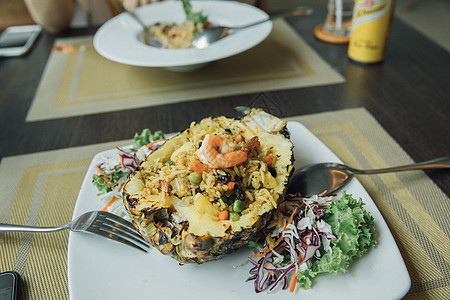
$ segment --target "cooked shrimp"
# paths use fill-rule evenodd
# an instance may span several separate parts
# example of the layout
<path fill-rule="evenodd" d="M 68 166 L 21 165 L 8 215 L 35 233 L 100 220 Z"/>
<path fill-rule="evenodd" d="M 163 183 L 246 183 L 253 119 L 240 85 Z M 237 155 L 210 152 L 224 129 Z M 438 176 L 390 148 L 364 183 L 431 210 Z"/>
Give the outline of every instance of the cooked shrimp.
<path fill-rule="evenodd" d="M 230 168 L 244 163 L 248 158 L 248 151 L 257 147 L 259 147 L 259 142 L 258 137 L 252 138 L 245 146 L 240 149 L 236 149 L 237 145 L 226 137 L 225 135 L 206 135 L 198 152 L 198 156 L 201 162 L 213 168 Z"/>

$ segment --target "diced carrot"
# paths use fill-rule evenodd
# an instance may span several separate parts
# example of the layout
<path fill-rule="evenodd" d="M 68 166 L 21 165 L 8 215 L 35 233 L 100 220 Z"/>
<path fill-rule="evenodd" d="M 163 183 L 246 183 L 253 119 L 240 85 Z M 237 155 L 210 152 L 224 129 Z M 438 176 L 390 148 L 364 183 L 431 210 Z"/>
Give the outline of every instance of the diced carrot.
<path fill-rule="evenodd" d="M 114 197 L 106 204 L 107 205 L 100 210 L 103 211 L 107 211 L 108 207 L 109 207 L 116 201 L 117 197 L 116 196 L 112 196 Z"/>
<path fill-rule="evenodd" d="M 114 189 L 114 186 L 110 181 L 107 176 L 103 173 L 99 167 L 95 167 L 95 168 L 97 171 L 102 177 L 109 186 Z"/>
<path fill-rule="evenodd" d="M 234 189 L 235 185 L 235 184 L 236 183 L 231 181 L 227 183 L 228 189 L 230 190 Z"/>
<path fill-rule="evenodd" d="M 297 210 L 297 207 L 296 207 L 290 217 L 286 225 L 285 226 L 284 230 L 286 230 L 288 225 L 292 223 L 293 219 L 294 216 Z"/>
<path fill-rule="evenodd" d="M 275 241 L 274 245 L 278 245 L 284 238 L 285 237 L 281 236 Z"/>
<path fill-rule="evenodd" d="M 297 210 L 297 207 L 296 207 L 290 217 L 283 230 L 284 231 L 286 231 L 289 224 L 290 226 L 291 222 L 292 224 L 293 218 Z M 277 241 L 276 241 L 275 245 L 277 245 L 285 238 L 282 236 L 281 235 Z"/>
<path fill-rule="evenodd" d="M 197 161 L 193 161 L 190 166 L 190 169 L 201 174 L 204 172 L 207 172 L 211 169 L 208 166 L 202 163 Z"/>
<path fill-rule="evenodd" d="M 269 155 L 265 157 L 265 160 L 268 166 L 271 167 L 273 162 L 273 160 L 272 156 Z"/>
<path fill-rule="evenodd" d="M 308 244 L 307 243 L 308 236 L 306 235 L 301 239 L 302 245 L 302 246 L 307 247 Z"/>
<path fill-rule="evenodd" d="M 270 244 L 272 243 L 267 242 L 265 247 L 261 252 L 257 253 L 253 253 L 252 255 L 254 258 L 263 256 L 269 252 L 270 252 L 272 248 L 271 249 Z M 276 242 L 271 244 L 276 245 L 273 248 L 275 248 L 278 242 L 277 240 Z M 266 239 L 268 238 L 267 236 Z"/>
<path fill-rule="evenodd" d="M 229 218 L 229 212 L 227 210 L 223 210 L 225 211 L 220 212 L 218 216 L 219 220 L 228 220 Z"/>
<path fill-rule="evenodd" d="M 164 139 L 159 139 L 157 140 L 156 140 L 146 145 L 147 148 L 151 148 L 155 143 L 162 141 L 164 141 Z"/>
<path fill-rule="evenodd" d="M 123 160 L 123 156 L 121 155 L 119 155 L 120 159 L 121 167 L 123 170 L 125 168 Z"/>
<path fill-rule="evenodd" d="M 290 292 L 294 292 L 297 280 L 297 273 L 296 275 L 297 269 L 295 269 L 293 276 L 290 283 Z M 297 261 L 297 265 L 302 259 L 302 254 L 303 253 L 299 252 L 299 256 Z"/>
<path fill-rule="evenodd" d="M 252 255 L 254 258 L 263 256 L 271 250 L 270 248 L 266 246 L 260 253 L 253 253 Z M 284 231 L 286 230 L 288 225 L 292 223 L 293 219 L 294 216 L 297 210 L 297 208 L 295 208 L 288 221 L 285 226 Z M 274 248 L 279 245 L 279 243 L 285 238 L 281 235 L 275 242 L 274 244 Z"/>
<path fill-rule="evenodd" d="M 98 167 L 96 166 L 95 168 L 98 173 L 102 176 L 106 176 L 105 175 L 102 170 Z"/>
<path fill-rule="evenodd" d="M 258 253 L 253 253 L 252 256 L 253 257 L 255 258 L 263 256 L 271 250 L 267 247 L 263 249 L 264 250 Z"/>
<path fill-rule="evenodd" d="M 290 291 L 291 293 L 294 292 L 296 284 L 297 278 L 296 272 L 294 272 L 293 276 L 290 283 Z"/>

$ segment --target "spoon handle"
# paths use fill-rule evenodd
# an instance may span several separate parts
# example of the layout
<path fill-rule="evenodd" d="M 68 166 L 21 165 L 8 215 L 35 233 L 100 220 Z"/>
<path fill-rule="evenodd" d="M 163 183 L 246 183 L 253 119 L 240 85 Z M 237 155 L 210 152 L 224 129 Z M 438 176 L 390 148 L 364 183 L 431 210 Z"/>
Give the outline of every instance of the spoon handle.
<path fill-rule="evenodd" d="M 371 170 L 361 170 L 350 168 L 348 169 L 354 174 L 374 174 L 381 173 L 394 172 L 412 170 L 432 169 L 439 168 L 450 168 L 450 157 L 443 157 L 435 159 L 418 163 L 388 168 L 377 169 Z"/>
<path fill-rule="evenodd" d="M 148 28 L 140 18 L 136 15 L 134 11 L 130 11 L 126 9 L 120 0 L 116 0 L 116 2 L 119 7 L 123 12 L 128 14 L 138 22 L 143 28 L 143 36 L 145 44 L 158 48 L 160 48 L 163 46 L 162 42 L 161 42 L 155 38 L 148 32 Z"/>
<path fill-rule="evenodd" d="M 266 19 L 253 23 L 241 26 L 228 26 L 229 29 L 241 29 L 261 24 L 268 21 L 269 20 L 271 20 L 283 17 L 292 16 L 306 15 L 310 15 L 312 14 L 314 10 L 312 8 L 308 7 L 296 7 L 294 8 L 271 14 L 268 19 Z"/>
<path fill-rule="evenodd" d="M 136 14 L 132 11 L 127 10 L 124 6 L 120 0 L 116 0 L 116 2 L 119 7 L 123 12 L 127 13 L 133 17 L 142 27 L 146 28 L 146 26 Z"/>

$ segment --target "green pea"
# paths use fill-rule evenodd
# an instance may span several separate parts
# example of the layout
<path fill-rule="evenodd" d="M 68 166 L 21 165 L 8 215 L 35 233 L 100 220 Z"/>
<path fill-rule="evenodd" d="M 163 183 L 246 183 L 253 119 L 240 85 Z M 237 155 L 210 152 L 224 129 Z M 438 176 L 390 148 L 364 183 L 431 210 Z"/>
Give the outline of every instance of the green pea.
<path fill-rule="evenodd" d="M 243 201 L 239 200 L 235 200 L 233 204 L 233 211 L 236 213 L 241 213 L 245 208 L 245 203 Z"/>
<path fill-rule="evenodd" d="M 199 184 L 202 180 L 202 176 L 201 174 L 197 172 L 192 172 L 194 173 L 189 174 L 189 179 L 192 184 Z"/>
<path fill-rule="evenodd" d="M 238 221 L 240 219 L 240 215 L 238 213 L 232 212 L 229 216 L 230 220 L 234 221 Z"/>
<path fill-rule="evenodd" d="M 170 160 L 165 163 L 168 165 L 174 165 L 175 163 L 171 160 Z"/>

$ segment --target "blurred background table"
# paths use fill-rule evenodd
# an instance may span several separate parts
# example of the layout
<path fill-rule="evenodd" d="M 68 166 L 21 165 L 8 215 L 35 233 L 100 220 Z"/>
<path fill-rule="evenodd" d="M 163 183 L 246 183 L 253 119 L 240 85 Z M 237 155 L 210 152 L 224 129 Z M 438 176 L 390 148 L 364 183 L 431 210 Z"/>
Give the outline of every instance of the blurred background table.
<path fill-rule="evenodd" d="M 289 18 L 288 22 L 326 62 L 346 78 L 346 82 L 342 84 L 266 92 L 261 86 L 261 93 L 255 93 L 137 109 L 44 121 L 29 122 L 25 120 L 54 42 L 57 37 L 73 37 L 96 33 L 95 28 L 70 30 L 56 36 L 44 32 L 39 38 L 37 44 L 28 55 L 16 58 L 0 58 L 0 102 L 2 108 L 0 112 L 0 157 L 126 139 L 145 127 L 155 130 L 160 129 L 166 132 L 175 132 L 187 127 L 192 120 L 198 120 L 211 115 L 237 115 L 233 107 L 248 104 L 258 96 L 266 97 L 277 105 L 281 113 L 280 117 L 285 117 L 358 107 L 365 107 L 386 130 L 416 162 L 449 154 L 450 142 L 448 138 L 450 105 L 450 56 L 449 52 L 397 18 L 394 19 L 385 62 L 380 64 L 364 66 L 351 62 L 347 57 L 347 45 L 332 45 L 316 40 L 313 35 L 314 27 L 325 19 L 326 13 L 325 8 L 316 10 L 314 16 L 299 18 Z M 427 172 L 446 194 L 450 195 L 449 173 Z"/>

